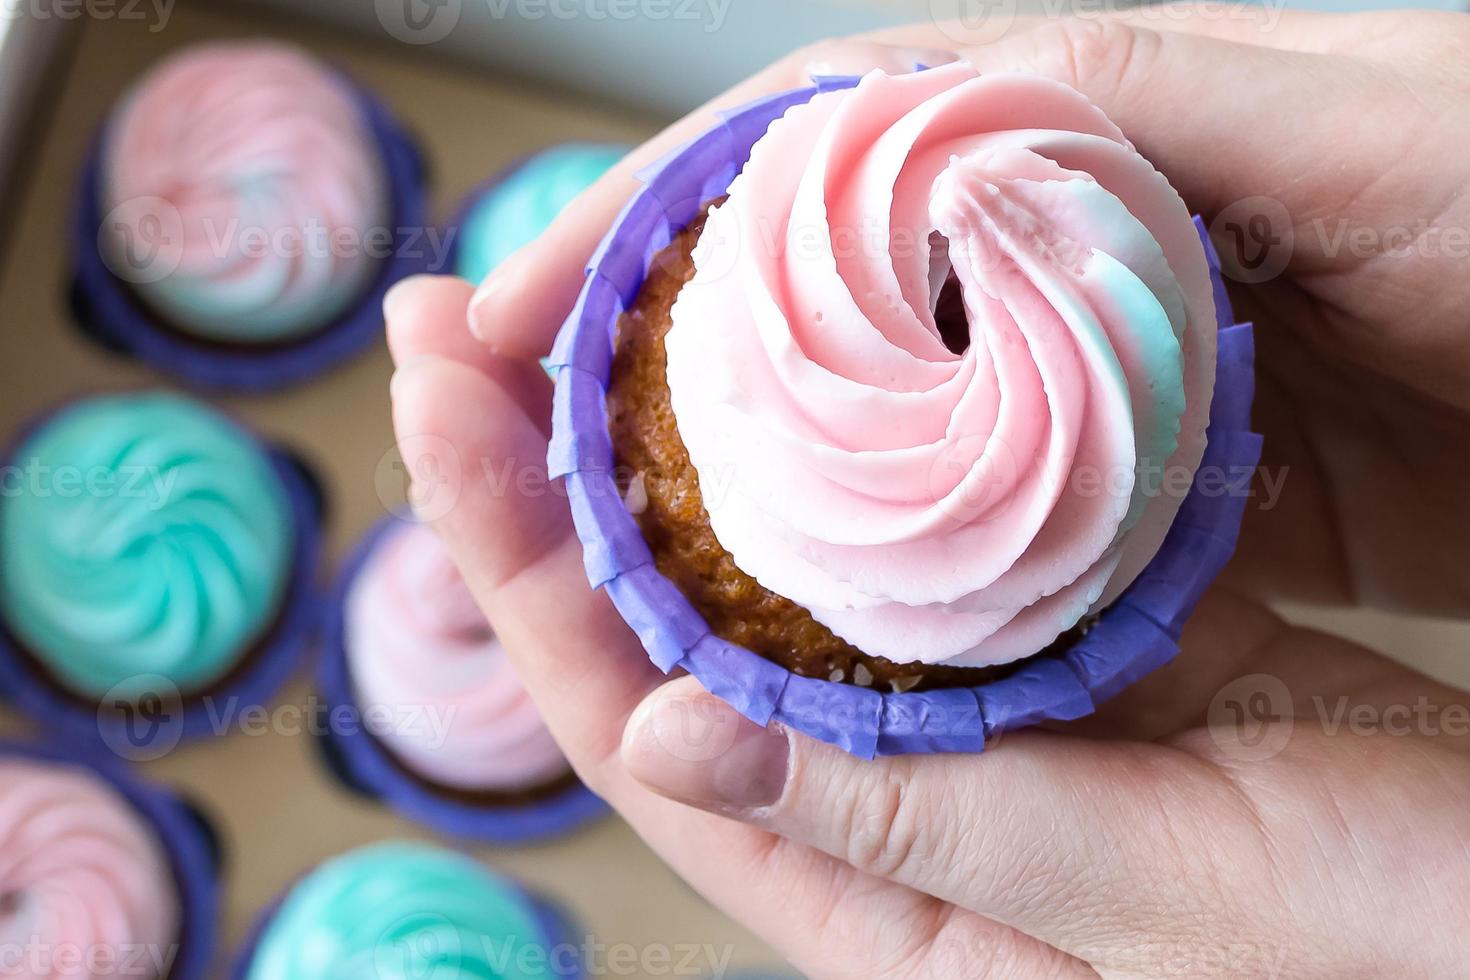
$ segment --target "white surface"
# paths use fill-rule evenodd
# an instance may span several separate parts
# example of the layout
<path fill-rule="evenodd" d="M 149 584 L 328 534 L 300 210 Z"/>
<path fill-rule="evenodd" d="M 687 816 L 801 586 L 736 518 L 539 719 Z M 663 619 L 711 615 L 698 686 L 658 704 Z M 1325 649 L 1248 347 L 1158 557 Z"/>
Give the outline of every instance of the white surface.
<path fill-rule="evenodd" d="M 825 0 L 314 0 L 309 6 L 297 0 L 241 0 L 297 13 L 306 12 L 358 32 L 423 48 L 429 57 L 448 57 L 475 62 L 503 72 L 551 81 L 569 88 L 672 114 L 688 110 L 804 43 L 917 19 L 907 8 L 924 6 L 924 0 L 915 4 Z"/>
<path fill-rule="evenodd" d="M 1277 609 L 1287 620 L 1300 625 L 1309 626 L 1344 637 L 1461 689 L 1470 691 L 1470 622 L 1464 622 L 1397 615 L 1368 609 L 1324 609 L 1294 605 L 1283 605 Z"/>
<path fill-rule="evenodd" d="M 310 15 L 378 39 L 419 47 L 432 57 L 446 56 L 669 114 L 681 114 L 805 43 L 894 25 L 955 16 L 957 11 L 990 11 L 1001 14 L 1133 6 L 1135 0 L 309 0 L 235 0 Z M 1348 11 L 1420 8 L 1464 10 L 1467 0 L 1254 0 L 1266 7 Z"/>

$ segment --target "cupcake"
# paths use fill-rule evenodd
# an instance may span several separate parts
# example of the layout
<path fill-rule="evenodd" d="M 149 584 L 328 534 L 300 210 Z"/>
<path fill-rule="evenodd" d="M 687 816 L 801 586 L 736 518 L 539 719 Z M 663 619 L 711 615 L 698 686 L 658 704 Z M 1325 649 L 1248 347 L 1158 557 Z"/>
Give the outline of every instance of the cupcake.
<path fill-rule="evenodd" d="M 385 842 L 354 850 L 323 863 L 292 886 L 277 905 L 266 912 L 235 964 L 234 980 L 308 980 L 347 977 L 371 977 L 389 980 L 428 977 L 440 978 L 501 977 L 529 980 L 542 977 L 583 977 L 578 945 L 568 922 L 557 909 L 464 855 L 431 845 L 407 842 Z"/>
<path fill-rule="evenodd" d="M 92 397 L 70 403 L 33 424 L 9 454 L 10 492 L 0 499 L 0 661 L 11 676 L 17 705 L 42 719 L 139 757 L 164 754 L 182 738 L 222 732 L 237 711 L 264 704 L 297 664 L 313 615 L 319 503 L 300 465 L 207 406 L 178 394 L 155 392 Z"/>
<path fill-rule="evenodd" d="M 538 237 L 576 196 L 592 184 L 625 155 L 626 146 L 569 142 L 534 153 L 489 180 L 467 198 L 455 223 L 454 273 L 473 283 L 479 283 L 511 253 Z"/>
<path fill-rule="evenodd" d="M 347 783 L 438 831 L 468 838 L 513 844 L 567 833 L 606 813 L 605 805 L 577 779 L 438 537 L 423 524 L 389 517 L 369 533 L 344 570 L 318 682 L 334 720 L 328 738 L 329 759 Z"/>
<path fill-rule="evenodd" d="M 382 107 L 357 86 L 295 46 L 268 41 L 206 43 L 186 49 L 159 63 L 123 95 L 104 128 L 84 176 L 75 228 L 76 304 L 84 326 L 99 339 L 182 378 L 207 386 L 259 389 L 299 382 L 373 342 L 381 332 L 381 300 L 392 282 L 427 267 L 423 183 L 415 148 Z"/>
<path fill-rule="evenodd" d="M 212 840 L 196 814 L 177 799 L 108 766 L 54 749 L 0 743 L 0 943 L 8 972 L 36 979 L 72 976 L 150 980 L 193 980 L 204 977 L 214 952 L 217 889 Z"/>
<path fill-rule="evenodd" d="M 815 86 L 756 101 L 653 167 L 592 261 L 592 272 L 550 359 L 558 378 L 550 470 L 565 477 L 592 584 L 605 586 L 660 668 L 682 667 L 759 724 L 776 720 L 860 754 L 978 750 L 1002 729 L 1077 716 L 1174 655 L 1183 621 L 1232 551 L 1260 439 L 1248 431 L 1252 384 L 1250 327 L 1233 325 L 1209 242 L 1168 183 L 1080 93 L 1038 76 L 980 75 L 963 63 L 908 74 L 818 79 Z"/>

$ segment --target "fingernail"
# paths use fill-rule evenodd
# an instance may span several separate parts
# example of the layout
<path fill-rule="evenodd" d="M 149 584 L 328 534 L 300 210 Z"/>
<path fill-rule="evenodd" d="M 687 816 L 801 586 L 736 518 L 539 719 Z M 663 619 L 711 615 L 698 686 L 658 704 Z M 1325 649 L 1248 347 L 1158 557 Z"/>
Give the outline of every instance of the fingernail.
<path fill-rule="evenodd" d="M 781 797 L 786 781 L 790 748 L 787 732 L 779 728 L 765 729 L 748 720 L 718 698 L 702 692 L 692 696 L 671 696 L 664 692 L 654 692 L 630 718 L 623 746 L 623 761 L 629 772 L 649 789 L 663 796 L 711 811 L 734 814 L 771 805 Z"/>
<path fill-rule="evenodd" d="M 491 273 L 478 287 L 471 298 L 467 316 L 469 331 L 477 340 L 485 341 L 487 332 L 481 325 L 484 321 L 483 308 L 492 302 L 499 282 L 498 274 Z"/>
<path fill-rule="evenodd" d="M 415 274 L 400 280 L 393 284 L 384 295 L 383 304 L 383 311 L 385 322 L 391 323 L 398 319 L 405 300 L 410 297 L 417 287 L 418 280 L 432 278 L 424 274 Z"/>
<path fill-rule="evenodd" d="M 511 253 L 482 281 L 471 298 L 468 310 L 468 323 L 471 334 L 481 341 L 486 341 L 490 334 L 490 319 L 493 315 L 492 307 L 505 293 L 507 285 L 518 275 L 528 251 L 536 245 L 534 241 Z"/>

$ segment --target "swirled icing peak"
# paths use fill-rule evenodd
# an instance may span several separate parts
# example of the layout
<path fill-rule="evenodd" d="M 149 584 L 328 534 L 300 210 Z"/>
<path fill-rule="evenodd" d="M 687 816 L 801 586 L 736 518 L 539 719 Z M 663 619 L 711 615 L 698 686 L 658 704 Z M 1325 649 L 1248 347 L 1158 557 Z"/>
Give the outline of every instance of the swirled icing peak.
<path fill-rule="evenodd" d="M 377 980 L 469 980 L 475 978 L 522 980 L 555 976 L 557 950 L 547 948 L 531 903 L 516 886 L 489 872 L 469 857 L 427 844 L 388 842 L 361 848 L 328 861 L 297 883 L 274 914 L 259 940 L 245 976 L 249 980 L 327 980 L 370 978 Z"/>
<path fill-rule="evenodd" d="M 0 758 L 0 950 L 6 950 L 6 967 L 35 980 L 81 975 L 99 978 L 135 977 L 147 980 L 163 977 L 176 956 L 181 914 L 172 872 L 159 840 L 118 793 L 87 770 L 14 757 Z"/>
<path fill-rule="evenodd" d="M 571 143 L 545 149 L 524 160 L 486 191 L 471 208 L 460 226 L 456 273 L 473 283 L 478 283 L 513 252 L 538 237 L 576 196 L 588 187 L 623 157 L 627 148 L 614 145 Z"/>
<path fill-rule="evenodd" d="M 227 674 L 273 622 L 288 576 L 295 531 L 284 486 L 260 444 L 235 424 L 201 403 L 168 392 L 96 397 L 74 403 L 49 417 L 25 440 L 11 460 L 9 493 L 0 502 L 0 613 L 23 647 L 66 687 L 88 697 L 125 693 L 129 683 L 149 687 L 148 675 L 164 676 L 185 694 L 196 692 Z"/>
<path fill-rule="evenodd" d="M 464 790 L 519 790 L 550 784 L 570 768 L 439 538 L 423 524 L 405 523 L 386 533 L 356 577 L 347 597 L 344 641 L 355 692 L 374 733 L 403 763 L 433 782 Z"/>
<path fill-rule="evenodd" d="M 129 281 L 148 303 L 178 327 L 212 339 L 240 343 L 276 342 L 326 326 L 362 295 L 388 247 L 389 193 L 381 155 L 356 98 L 343 79 L 299 49 L 273 41 L 208 43 L 190 48 L 159 63 L 126 94 L 108 125 L 104 141 L 100 192 L 105 215 L 100 239 L 110 268 Z"/>
<path fill-rule="evenodd" d="M 708 220 L 695 251 L 696 273 L 677 298 L 667 339 L 668 380 L 679 431 L 697 471 L 713 532 L 740 568 L 863 651 L 895 661 L 987 666 L 1031 655 L 1119 594 L 1158 550 L 1186 489 L 1202 455 L 1214 374 L 1214 306 L 1204 251 L 1181 198 L 1102 112 L 1069 87 L 1039 77 L 979 74 L 963 63 L 901 76 L 873 72 L 852 89 L 817 95 L 773 124 Z"/>

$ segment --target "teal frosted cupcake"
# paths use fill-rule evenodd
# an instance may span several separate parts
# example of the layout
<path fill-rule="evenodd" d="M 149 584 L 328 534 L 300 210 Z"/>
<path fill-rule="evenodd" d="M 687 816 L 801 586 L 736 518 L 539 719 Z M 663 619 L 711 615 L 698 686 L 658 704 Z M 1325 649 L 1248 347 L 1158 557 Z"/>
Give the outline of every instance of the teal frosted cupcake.
<path fill-rule="evenodd" d="M 267 911 L 235 963 L 234 980 L 331 980 L 366 977 L 382 980 L 475 980 L 479 977 L 518 980 L 583 976 L 576 939 L 562 914 L 512 881 L 495 874 L 467 856 L 432 845 L 407 842 L 386 842 L 355 850 L 325 862 L 297 882 L 273 908 Z"/>
<path fill-rule="evenodd" d="M 204 711 L 209 698 L 227 694 L 229 710 L 264 703 L 295 663 L 310 618 L 320 502 L 299 464 L 201 402 L 170 393 L 140 393 L 85 398 L 53 412 L 26 431 L 10 455 L 4 496 L 0 496 L 0 659 L 12 679 L 13 695 L 23 710 L 145 754 L 229 723 L 223 711 Z"/>
<path fill-rule="evenodd" d="M 567 143 L 538 151 L 486 181 L 465 199 L 455 224 L 454 273 L 476 284 L 513 252 L 537 237 L 576 196 L 592 184 L 625 155 L 627 146 L 586 143 Z"/>

